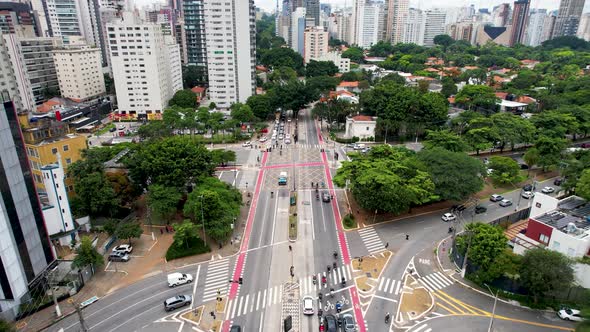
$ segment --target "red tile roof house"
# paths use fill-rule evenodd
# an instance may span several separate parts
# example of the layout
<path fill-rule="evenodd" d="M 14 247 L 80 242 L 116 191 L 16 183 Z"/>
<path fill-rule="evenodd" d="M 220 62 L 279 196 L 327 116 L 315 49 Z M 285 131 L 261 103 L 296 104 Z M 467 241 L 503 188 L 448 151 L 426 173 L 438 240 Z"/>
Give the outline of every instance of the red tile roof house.
<path fill-rule="evenodd" d="M 197 101 L 199 102 L 206 97 L 207 89 L 204 87 L 196 86 L 191 89 L 197 96 Z"/>
<path fill-rule="evenodd" d="M 359 82 L 357 81 L 350 82 L 344 81 L 343 80 L 336 88 L 337 93 L 339 91 L 345 90 L 349 92 L 356 93 L 358 93 L 357 94 L 361 92 L 361 90 L 359 86 Z"/>
<path fill-rule="evenodd" d="M 346 122 L 345 133 L 344 138 L 350 138 L 357 137 L 362 140 L 372 137 L 373 139 L 375 136 L 375 130 L 377 121 L 377 117 L 368 116 L 364 115 L 355 115 L 357 116 L 347 117 Z"/>

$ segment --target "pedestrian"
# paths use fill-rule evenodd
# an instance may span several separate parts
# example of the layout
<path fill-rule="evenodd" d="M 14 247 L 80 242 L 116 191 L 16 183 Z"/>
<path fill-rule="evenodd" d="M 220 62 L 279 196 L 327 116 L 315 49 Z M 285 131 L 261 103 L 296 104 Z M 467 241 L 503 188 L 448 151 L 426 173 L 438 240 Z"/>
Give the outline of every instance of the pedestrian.
<path fill-rule="evenodd" d="M 233 239 L 231 239 L 230 242 L 231 245 L 233 245 Z"/>
<path fill-rule="evenodd" d="M 409 240 L 409 234 L 406 234 L 406 240 Z"/>
<path fill-rule="evenodd" d="M 389 245 L 388 241 L 387 243 L 386 241 L 385 248 L 387 249 Z"/>
<path fill-rule="evenodd" d="M 161 235 L 163 235 L 163 230 L 161 227 L 160 230 Z"/>
<path fill-rule="evenodd" d="M 169 233 L 169 229 L 167 224 L 165 228 L 167 233 Z"/>
<path fill-rule="evenodd" d="M 292 252 L 292 248 L 291 245 L 288 246 L 290 252 L 291 250 Z"/>
<path fill-rule="evenodd" d="M 222 243 L 219 243 L 219 249 L 222 249 Z"/>

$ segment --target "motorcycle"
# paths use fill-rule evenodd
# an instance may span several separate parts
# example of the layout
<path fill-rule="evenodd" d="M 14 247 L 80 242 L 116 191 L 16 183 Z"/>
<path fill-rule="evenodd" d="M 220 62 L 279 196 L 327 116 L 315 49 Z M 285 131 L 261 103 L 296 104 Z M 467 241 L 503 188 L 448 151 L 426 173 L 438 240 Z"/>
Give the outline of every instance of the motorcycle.
<path fill-rule="evenodd" d="M 331 270 L 330 266 L 327 266 L 327 271 L 329 274 Z"/>
<path fill-rule="evenodd" d="M 327 284 L 327 280 L 325 276 L 323 277 L 322 278 L 322 284 L 325 285 Z"/>
<path fill-rule="evenodd" d="M 337 259 L 338 255 L 337 251 L 334 251 L 333 255 L 334 259 Z"/>
<path fill-rule="evenodd" d="M 334 290 L 332 287 L 330 290 L 330 295 L 333 299 L 334 295 Z"/>
<path fill-rule="evenodd" d="M 335 308 L 336 308 L 337 313 L 340 313 L 342 309 L 342 305 L 343 306 L 341 302 L 339 300 L 336 304 Z"/>
<path fill-rule="evenodd" d="M 333 264 L 333 269 L 336 269 L 337 265 L 335 261 Z"/>
<path fill-rule="evenodd" d="M 390 318 L 390 314 L 388 312 L 385 317 L 385 323 L 388 323 Z"/>
<path fill-rule="evenodd" d="M 316 194 L 316 200 L 319 200 L 319 194 Z"/>
<path fill-rule="evenodd" d="M 342 277 L 341 281 L 341 285 L 344 287 L 346 285 L 346 281 L 344 277 Z"/>
<path fill-rule="evenodd" d="M 323 295 L 320 291 L 320 293 L 318 293 L 318 299 L 321 301 L 323 297 Z"/>

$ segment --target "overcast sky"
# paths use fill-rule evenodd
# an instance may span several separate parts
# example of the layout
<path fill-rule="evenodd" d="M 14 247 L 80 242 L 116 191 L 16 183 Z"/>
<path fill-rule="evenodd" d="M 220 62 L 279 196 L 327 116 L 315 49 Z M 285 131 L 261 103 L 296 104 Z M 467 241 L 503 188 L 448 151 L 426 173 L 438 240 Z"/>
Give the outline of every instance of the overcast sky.
<path fill-rule="evenodd" d="M 410 6 L 423 9 L 435 7 L 453 7 L 468 6 L 473 3 L 478 8 L 488 8 L 491 10 L 492 7 L 501 3 L 508 3 L 513 4 L 514 0 L 431 0 L 410 0 Z M 558 9 L 560 0 L 531 0 L 531 8 L 545 8 L 549 10 Z M 268 12 L 272 12 L 276 6 L 276 0 L 255 0 L 256 6 L 261 8 Z M 321 0 L 321 3 L 329 3 L 336 7 L 343 7 L 346 2 L 346 6 L 352 6 L 354 0 Z M 165 0 L 133 0 L 139 8 L 140 7 L 156 2 L 167 3 Z M 590 11 L 590 1 L 586 1 L 584 12 Z M 278 0 L 280 4 L 283 0 Z"/>

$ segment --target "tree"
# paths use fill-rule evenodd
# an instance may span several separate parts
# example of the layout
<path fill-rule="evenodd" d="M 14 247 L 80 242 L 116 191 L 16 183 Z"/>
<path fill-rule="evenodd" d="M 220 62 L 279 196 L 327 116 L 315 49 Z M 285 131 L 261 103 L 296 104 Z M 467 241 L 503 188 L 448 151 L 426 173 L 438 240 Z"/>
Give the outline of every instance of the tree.
<path fill-rule="evenodd" d="M 254 114 L 250 106 L 240 103 L 236 103 L 231 106 L 231 110 L 230 114 L 233 119 L 237 120 L 240 124 L 253 122 L 254 118 Z"/>
<path fill-rule="evenodd" d="M 203 86 L 207 83 L 206 73 L 205 69 L 201 66 L 192 65 L 182 66 L 182 73 L 183 85 L 184 89 L 191 89 L 197 86 Z"/>
<path fill-rule="evenodd" d="M 540 158 L 539 151 L 534 147 L 532 147 L 527 150 L 523 156 L 523 158 L 525 162 L 528 167 L 529 172 L 532 167 L 538 163 Z"/>
<path fill-rule="evenodd" d="M 17 330 L 15 326 L 11 323 L 2 319 L 0 319 L 0 331 L 7 332 L 16 332 Z"/>
<path fill-rule="evenodd" d="M 104 78 L 105 86 L 106 93 L 112 95 L 116 94 L 116 92 L 114 83 L 114 79 L 108 74 L 103 74 Z"/>
<path fill-rule="evenodd" d="M 515 254 L 511 250 L 507 248 L 500 254 L 495 258 L 490 266 L 487 271 L 477 271 L 477 278 L 482 282 L 491 282 L 497 279 L 502 276 L 505 276 L 512 280 L 520 278 L 520 268 L 522 264 L 522 256 Z"/>
<path fill-rule="evenodd" d="M 581 197 L 587 200 L 590 200 L 590 169 L 585 169 L 582 173 L 577 183 L 576 188 L 576 194 Z"/>
<path fill-rule="evenodd" d="M 569 48 L 573 50 L 590 50 L 590 43 L 586 41 L 575 36 L 563 36 L 561 37 L 557 37 L 543 42 L 542 45 L 543 48 L 549 50 L 554 49 Z"/>
<path fill-rule="evenodd" d="M 564 138 L 567 133 L 572 134 L 576 132 L 578 128 L 577 120 L 571 113 L 562 112 L 555 110 L 550 110 L 534 115 L 530 120 L 542 135 L 551 137 Z"/>
<path fill-rule="evenodd" d="M 87 236 L 83 236 L 79 246 L 76 250 L 76 255 L 73 260 L 72 265 L 76 268 L 83 268 L 89 265 L 94 266 L 99 266 L 104 264 L 103 256 L 99 254 L 94 246 L 93 247 L 92 240 Z"/>
<path fill-rule="evenodd" d="M 203 175 L 209 175 L 213 174 L 215 165 L 211 164 L 211 157 L 210 153 L 204 146 L 196 144 L 191 138 L 182 136 L 176 136 L 158 140 L 148 141 L 136 147 L 133 153 L 126 161 L 131 179 L 141 187 L 146 188 L 151 184 L 160 184 L 167 187 L 182 188 L 189 184 L 193 183 L 195 179 Z M 217 112 L 212 114 L 212 118 L 215 114 L 224 115 Z"/>
<path fill-rule="evenodd" d="M 330 91 L 335 89 L 339 82 L 338 78 L 334 77 L 326 76 L 318 76 L 316 77 L 311 77 L 306 79 L 306 87 L 311 91 L 313 95 L 326 95 Z"/>
<path fill-rule="evenodd" d="M 420 151 L 417 155 L 417 159 L 424 164 L 434 183 L 435 187 L 434 193 L 438 196 L 440 200 L 449 200 L 460 201 L 479 191 L 483 188 L 483 180 L 481 176 L 485 170 L 481 161 L 466 154 L 461 152 L 454 152 L 435 147 Z"/>
<path fill-rule="evenodd" d="M 420 205 L 435 199 L 434 191 L 435 187 L 429 174 L 422 169 L 422 165 L 414 159 L 410 150 L 383 145 L 375 147 L 367 155 L 357 155 L 352 157 L 352 161 L 344 161 L 342 167 L 338 169 L 334 182 L 339 186 L 344 187 L 349 181 L 349 187 L 356 200 L 362 208 L 371 211 L 380 211 L 398 214 L 406 211 L 413 205 Z"/>
<path fill-rule="evenodd" d="M 496 108 L 496 103 L 498 99 L 495 95 L 493 90 L 491 87 L 483 85 L 467 85 L 460 91 L 456 94 L 455 101 L 458 103 L 467 105 L 469 108 L 469 110 L 477 110 L 484 111 L 484 113 L 491 113 L 495 112 Z"/>
<path fill-rule="evenodd" d="M 489 168 L 493 170 L 490 175 L 490 177 L 495 183 L 504 184 L 514 184 L 522 181 L 522 177 L 520 174 L 520 167 L 518 163 L 513 159 L 508 157 L 494 156 L 489 159 L 488 169 Z"/>
<path fill-rule="evenodd" d="M 199 238 L 198 231 L 198 226 L 186 218 L 181 224 L 175 225 L 174 229 L 175 231 L 173 239 L 177 246 L 183 246 L 189 248 L 191 243 L 194 238 Z"/>
<path fill-rule="evenodd" d="M 265 66 L 270 67 L 275 69 L 281 67 L 285 67 L 292 68 L 300 74 L 304 73 L 303 72 L 303 58 L 301 55 L 290 48 L 285 48 L 281 47 L 281 48 L 270 49 L 263 54 L 260 60 L 261 64 Z"/>
<path fill-rule="evenodd" d="M 88 158 L 84 160 L 79 160 L 75 162 L 68 167 L 68 174 L 73 179 L 76 196 L 72 198 L 71 202 L 76 215 L 82 216 L 87 215 L 97 216 L 100 215 L 112 215 L 121 203 L 107 178 L 105 174 L 102 162 L 93 158 Z"/>
<path fill-rule="evenodd" d="M 574 276 L 573 263 L 571 259 L 557 251 L 540 248 L 534 248 L 526 251 L 523 258 L 520 275 L 522 283 L 533 297 L 536 304 L 539 297 L 546 295 L 550 292 L 568 289 L 574 280 Z"/>
<path fill-rule="evenodd" d="M 387 74 L 387 75 L 381 79 L 381 82 L 386 81 L 391 81 L 397 84 L 404 85 L 405 85 L 406 81 L 405 78 L 396 73 Z"/>
<path fill-rule="evenodd" d="M 284 66 L 280 66 L 282 67 L 275 68 L 268 74 L 268 78 L 270 82 L 276 83 L 278 84 L 282 84 L 289 81 L 298 79 L 297 78 L 297 73 L 293 68 Z"/>
<path fill-rule="evenodd" d="M 478 222 L 472 223 L 466 225 L 466 234 L 457 237 L 457 245 L 459 253 L 463 255 L 466 253 L 469 241 L 471 241 L 468 255 L 469 263 L 485 271 L 488 271 L 494 261 L 506 248 L 506 238 L 503 233 L 503 230 L 498 226 Z"/>
<path fill-rule="evenodd" d="M 304 83 L 299 81 L 290 81 L 286 84 L 276 86 L 270 93 L 273 109 L 292 110 L 296 115 L 298 111 L 302 109 L 310 102 L 319 98 L 319 95 L 314 95 L 314 91 L 309 91 Z"/>
<path fill-rule="evenodd" d="M 352 71 L 348 71 L 350 72 L 343 73 L 341 77 L 340 76 L 341 81 L 350 82 L 358 81 L 362 79 L 362 75 L 360 75 L 360 73 Z"/>
<path fill-rule="evenodd" d="M 212 162 L 215 165 L 225 166 L 228 163 L 232 161 L 235 162 L 236 160 L 236 152 L 232 150 L 218 149 L 214 149 L 216 150 L 211 150 L 211 154 Z"/>
<path fill-rule="evenodd" d="M 466 142 L 475 150 L 478 156 L 481 150 L 485 150 L 493 147 L 493 143 L 497 141 L 498 135 L 494 128 L 488 127 L 484 127 L 482 128 L 477 128 L 471 129 L 466 133 L 465 138 Z"/>
<path fill-rule="evenodd" d="M 259 95 L 252 95 L 247 99 L 246 103 L 251 109 L 255 117 L 260 118 L 258 119 L 264 120 L 268 119 L 274 112 L 271 106 L 271 99 L 269 95 L 265 94 L 261 94 Z"/>
<path fill-rule="evenodd" d="M 130 181 L 129 177 L 125 173 L 119 172 L 114 173 L 106 173 L 106 177 L 114 191 L 114 193 L 119 203 L 124 206 L 133 202 L 134 198 L 135 198 L 139 195 L 138 189 L 136 185 Z"/>
<path fill-rule="evenodd" d="M 542 166 L 544 172 L 550 166 L 558 165 L 561 160 L 561 152 L 566 148 L 567 144 L 567 140 L 560 138 L 555 138 L 542 135 L 535 141 L 535 146 L 539 153 L 539 165 Z"/>
<path fill-rule="evenodd" d="M 527 70 L 525 69 L 520 71 L 519 70 L 518 76 L 511 81 L 511 85 L 518 89 L 527 89 L 532 87 L 539 81 L 540 77 L 537 73 L 531 70 Z"/>
<path fill-rule="evenodd" d="M 536 130 L 530 121 L 521 117 L 508 112 L 502 112 L 493 115 L 490 117 L 491 123 L 495 130 L 500 144 L 500 151 L 502 152 L 508 143 L 513 150 L 515 145 L 521 143 L 531 143 Z"/>
<path fill-rule="evenodd" d="M 431 130 L 427 130 L 426 140 L 423 143 L 426 149 L 432 149 L 438 147 L 454 152 L 465 152 L 469 150 L 469 147 L 462 137 L 461 137 L 447 129 L 435 131 Z"/>
<path fill-rule="evenodd" d="M 425 80 L 419 80 L 417 89 L 422 93 L 426 93 L 429 91 L 429 87 L 430 85 L 429 81 Z"/>
<path fill-rule="evenodd" d="M 183 90 L 180 90 L 175 93 L 173 97 L 169 102 L 169 106 L 177 106 L 183 108 L 189 108 L 194 109 L 198 106 L 197 101 L 197 96 L 192 90 L 187 89 Z"/>
<path fill-rule="evenodd" d="M 393 53 L 394 49 L 394 48 L 389 42 L 383 41 L 378 41 L 376 44 L 372 45 L 369 51 L 370 55 L 374 57 L 386 57 Z"/>
<path fill-rule="evenodd" d="M 119 224 L 117 228 L 115 233 L 118 239 L 128 239 L 129 244 L 131 244 L 131 238 L 140 238 L 143 233 L 143 230 L 139 224 L 134 222 L 125 222 Z"/>
<path fill-rule="evenodd" d="M 453 38 L 452 39 L 449 35 L 443 34 L 439 35 L 436 35 L 433 40 L 434 44 L 443 46 L 443 49 L 445 49 L 449 46 L 453 44 L 455 42 Z"/>
<path fill-rule="evenodd" d="M 349 58 L 352 62 L 361 63 L 363 62 L 364 58 L 364 53 L 362 49 L 358 47 L 351 47 L 344 51 L 341 56 L 344 58 Z"/>
<path fill-rule="evenodd" d="M 442 88 L 441 93 L 447 98 L 457 93 L 457 87 L 452 78 L 448 77 L 444 77 L 442 80 Z"/>
<path fill-rule="evenodd" d="M 138 134 L 140 138 L 148 140 L 153 139 L 160 139 L 166 137 L 172 136 L 172 128 L 167 125 L 164 121 L 154 120 L 155 121 L 150 121 L 146 124 L 139 127 L 138 130 Z"/>
<path fill-rule="evenodd" d="M 158 184 L 151 184 L 148 189 L 148 194 L 147 201 L 149 208 L 153 210 L 156 214 L 162 217 L 166 220 L 170 220 L 176 212 L 178 204 L 182 197 L 182 195 L 178 188 L 172 187 L 168 187 Z"/>
<path fill-rule="evenodd" d="M 332 76 L 339 72 L 338 67 L 331 61 L 319 61 L 311 60 L 306 66 L 306 77 L 328 76 Z"/>

